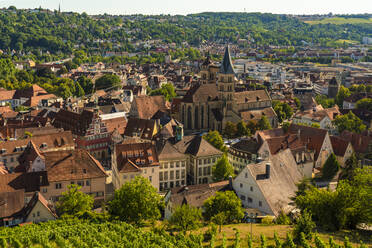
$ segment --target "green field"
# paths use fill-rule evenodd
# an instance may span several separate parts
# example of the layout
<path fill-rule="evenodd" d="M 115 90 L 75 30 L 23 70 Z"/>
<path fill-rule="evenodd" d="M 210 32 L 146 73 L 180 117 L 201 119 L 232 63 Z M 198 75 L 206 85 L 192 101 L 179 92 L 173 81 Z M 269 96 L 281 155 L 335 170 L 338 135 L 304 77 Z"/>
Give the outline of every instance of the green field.
<path fill-rule="evenodd" d="M 337 17 L 333 17 L 331 18 L 327 18 L 320 20 L 305 21 L 305 23 L 312 24 L 339 24 L 337 25 L 346 24 L 361 24 L 363 23 L 372 24 L 372 18 L 367 19 L 361 18 L 349 18 Z"/>

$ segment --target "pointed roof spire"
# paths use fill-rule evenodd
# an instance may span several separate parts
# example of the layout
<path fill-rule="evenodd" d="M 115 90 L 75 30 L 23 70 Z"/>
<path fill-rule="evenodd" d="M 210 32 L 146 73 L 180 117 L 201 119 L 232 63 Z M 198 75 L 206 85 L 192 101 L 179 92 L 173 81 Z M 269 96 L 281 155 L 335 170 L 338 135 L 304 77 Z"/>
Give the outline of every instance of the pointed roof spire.
<path fill-rule="evenodd" d="M 225 49 L 225 53 L 224 56 L 220 69 L 220 73 L 225 74 L 235 74 L 235 73 L 232 62 L 230 54 L 229 45 L 227 45 Z"/>

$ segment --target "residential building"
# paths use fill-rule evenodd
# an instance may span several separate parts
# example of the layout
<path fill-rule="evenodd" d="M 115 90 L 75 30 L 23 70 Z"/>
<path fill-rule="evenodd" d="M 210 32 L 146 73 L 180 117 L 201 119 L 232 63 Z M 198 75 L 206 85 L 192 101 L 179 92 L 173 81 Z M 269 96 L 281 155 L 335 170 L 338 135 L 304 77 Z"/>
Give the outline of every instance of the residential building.
<path fill-rule="evenodd" d="M 127 182 L 133 180 L 137 176 L 142 176 L 148 179 L 155 188 L 159 191 L 159 161 L 155 146 L 151 143 L 145 142 L 143 143 L 137 142 L 133 143 L 119 144 L 115 145 L 114 151 L 112 155 L 112 177 L 114 188 L 117 189 Z"/>
<path fill-rule="evenodd" d="M 236 174 L 237 174 L 249 164 L 254 163 L 256 163 L 257 159 L 259 159 L 259 156 L 258 151 L 260 147 L 259 143 L 254 139 L 248 138 L 250 139 L 242 139 L 235 143 L 231 145 L 230 146 L 228 152 L 228 159 L 231 165 L 233 165 Z"/>
<path fill-rule="evenodd" d="M 350 142 L 346 140 L 341 137 L 337 136 L 330 136 L 330 138 L 332 145 L 333 150 L 339 163 L 342 167 L 344 167 L 346 160 L 350 158 L 354 151 L 354 150 Z"/>
<path fill-rule="evenodd" d="M 297 168 L 297 165 L 289 149 L 288 149 L 273 156 L 269 160 L 254 164 L 247 165 L 237 176 L 233 181 L 233 189 L 241 200 L 244 207 L 249 208 L 258 209 L 262 214 L 269 215 L 278 216 L 282 210 L 287 213 L 291 211 L 294 207 L 291 203 L 290 197 L 294 196 L 297 189 L 296 184 L 303 178 Z"/>

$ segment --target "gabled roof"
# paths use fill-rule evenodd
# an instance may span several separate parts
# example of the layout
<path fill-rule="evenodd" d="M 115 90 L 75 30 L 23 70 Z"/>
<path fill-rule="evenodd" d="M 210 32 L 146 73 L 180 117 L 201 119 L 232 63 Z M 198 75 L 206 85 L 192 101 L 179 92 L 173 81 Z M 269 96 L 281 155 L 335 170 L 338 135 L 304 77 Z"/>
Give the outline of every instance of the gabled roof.
<path fill-rule="evenodd" d="M 165 160 L 181 158 L 186 158 L 186 155 L 177 150 L 169 140 L 167 140 L 165 144 L 159 153 L 159 160 Z"/>
<path fill-rule="evenodd" d="M 25 221 L 29 215 L 38 202 L 40 202 L 50 214 L 56 218 L 57 218 L 57 216 L 54 211 L 51 210 L 47 201 L 42 195 L 40 192 L 35 192 L 29 203 L 26 205 L 22 212 L 23 212 L 23 216 Z"/>
<path fill-rule="evenodd" d="M 185 95 L 182 99 L 182 102 L 186 102 L 190 103 L 197 102 L 202 102 L 204 103 L 208 101 L 216 100 L 218 96 L 218 92 L 217 87 L 215 84 L 202 84 L 196 83 L 187 91 Z"/>
<path fill-rule="evenodd" d="M 192 135 L 190 136 L 184 136 L 182 140 L 174 144 L 175 148 L 182 153 L 186 154 L 190 154 L 194 156 L 206 156 L 221 155 L 224 153 L 223 152 L 217 149 L 199 135 Z"/>
<path fill-rule="evenodd" d="M 48 152 L 44 153 L 47 173 L 49 182 L 53 182 L 86 179 L 106 177 L 107 175 L 104 169 L 100 163 L 94 157 L 89 154 L 86 150 L 77 149 L 70 151 L 62 151 Z"/>
<path fill-rule="evenodd" d="M 235 74 L 235 73 L 232 61 L 231 59 L 229 46 L 226 46 L 223 60 L 221 64 L 220 71 L 220 73 L 225 74 Z"/>
<path fill-rule="evenodd" d="M 24 191 L 22 190 L 16 190 L 18 191 L 10 192 L 0 192 L 0 219 L 5 217 L 9 217 L 18 212 L 21 211 L 24 206 Z"/>
<path fill-rule="evenodd" d="M 257 90 L 253 91 L 249 91 L 235 92 L 234 95 L 234 101 L 239 104 L 249 103 L 266 101 L 270 101 L 271 99 L 267 91 L 265 90 Z"/>
<path fill-rule="evenodd" d="M 334 154 L 337 156 L 345 157 L 344 156 L 346 151 L 348 146 L 349 146 L 350 142 L 340 137 L 336 136 L 330 136 L 330 138 Z"/>
<path fill-rule="evenodd" d="M 154 131 L 156 126 L 156 121 L 151 119 L 149 119 L 129 118 L 124 132 L 124 136 L 133 137 L 139 137 L 143 139 L 150 140 L 153 138 Z"/>
<path fill-rule="evenodd" d="M 127 161 L 123 163 L 119 171 L 119 172 L 124 173 L 131 173 L 140 172 L 141 170 L 140 168 L 129 159 Z"/>
<path fill-rule="evenodd" d="M 40 191 L 40 187 L 49 185 L 49 183 L 46 171 L 40 171 L 42 172 L 19 173 L 15 173 L 0 175 L 0 192 L 13 192 L 19 190 L 24 190 L 25 192 L 29 192 Z"/>
<path fill-rule="evenodd" d="M 275 215 L 277 216 L 281 210 L 288 211 L 290 207 L 289 205 L 291 201 L 290 197 L 295 195 L 297 188 L 296 184 L 303 178 L 297 168 L 297 165 L 290 150 L 288 149 L 271 157 L 270 166 L 270 178 L 264 178 L 256 179 L 258 175 L 266 174 L 266 161 L 256 164 L 251 164 L 246 167 L 256 181 L 257 184 L 270 207 Z M 245 173 L 245 169 L 240 173 Z"/>
<path fill-rule="evenodd" d="M 18 166 L 16 171 L 19 172 L 27 172 L 30 168 L 30 163 L 33 163 L 38 157 L 44 160 L 45 160 L 44 156 L 41 153 L 39 149 L 31 139 L 26 148 L 23 152 L 18 159 L 19 163 L 19 166 Z"/>
<path fill-rule="evenodd" d="M 142 119 L 150 119 L 156 112 L 160 110 L 164 111 L 168 111 L 169 108 L 165 99 L 164 96 L 139 96 L 134 99 L 134 104 L 136 104 L 138 113 L 138 117 Z"/>
<path fill-rule="evenodd" d="M 354 133 L 346 130 L 342 132 L 343 133 L 339 136 L 346 140 L 350 142 L 351 142 L 352 145 L 355 152 L 360 153 L 366 153 L 368 150 L 372 142 L 372 134 L 370 134 L 367 130 L 367 133 L 360 134 Z"/>

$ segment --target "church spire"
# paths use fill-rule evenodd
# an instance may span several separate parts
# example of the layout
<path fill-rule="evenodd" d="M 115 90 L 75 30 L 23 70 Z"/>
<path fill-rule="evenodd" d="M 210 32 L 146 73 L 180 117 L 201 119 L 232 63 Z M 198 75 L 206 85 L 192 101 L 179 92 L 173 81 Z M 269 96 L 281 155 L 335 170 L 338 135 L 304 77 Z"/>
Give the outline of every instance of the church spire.
<path fill-rule="evenodd" d="M 220 73 L 225 74 L 235 74 L 235 73 L 232 62 L 230 54 L 230 50 L 228 44 L 225 49 L 225 53 L 224 56 L 220 69 Z"/>

